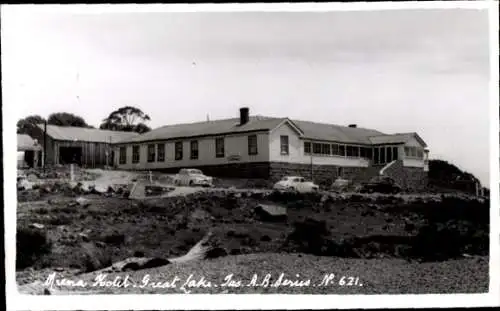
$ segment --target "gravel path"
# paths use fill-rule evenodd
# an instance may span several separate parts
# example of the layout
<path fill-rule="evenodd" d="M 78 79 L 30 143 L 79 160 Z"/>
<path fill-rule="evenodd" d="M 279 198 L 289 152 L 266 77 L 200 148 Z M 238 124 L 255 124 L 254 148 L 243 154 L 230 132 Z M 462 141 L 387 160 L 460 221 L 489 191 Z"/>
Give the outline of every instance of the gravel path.
<path fill-rule="evenodd" d="M 107 281 L 113 281 L 117 276 L 122 280 L 128 276 L 128 282 L 137 286 L 93 286 L 97 275 L 95 273 L 73 277 L 74 281 L 81 280 L 87 282 L 86 287 L 54 286 L 51 294 L 68 294 L 75 291 L 82 293 L 125 294 L 138 294 L 142 293 L 155 294 L 183 293 L 187 290 L 191 293 L 264 293 L 295 294 L 381 294 L 454 293 L 479 293 L 488 291 L 488 257 L 465 258 L 438 263 L 409 263 L 403 260 L 393 259 L 351 259 L 320 257 L 300 254 L 251 254 L 249 255 L 229 256 L 217 259 L 198 261 L 181 264 L 171 264 L 157 268 L 133 272 L 116 273 L 103 275 Z M 42 294 L 43 287 L 37 284 L 19 286 L 20 293 Z M 285 278 L 296 283 L 301 283 L 305 286 L 287 286 L 284 281 L 277 287 L 273 286 L 283 272 Z M 324 277 L 331 274 L 335 275 L 328 285 L 320 285 Z M 266 274 L 270 274 L 269 286 L 262 286 Z M 250 286 L 253 274 L 257 275 L 256 286 Z M 232 284 L 223 285 L 231 273 Z M 185 282 L 191 278 L 195 284 L 192 288 Z M 174 288 L 170 283 L 177 277 Z M 144 278 L 150 278 L 144 287 Z M 55 278 L 63 278 L 58 273 Z M 309 286 L 305 284 L 310 279 Z M 159 285 L 155 289 L 153 284 Z"/>

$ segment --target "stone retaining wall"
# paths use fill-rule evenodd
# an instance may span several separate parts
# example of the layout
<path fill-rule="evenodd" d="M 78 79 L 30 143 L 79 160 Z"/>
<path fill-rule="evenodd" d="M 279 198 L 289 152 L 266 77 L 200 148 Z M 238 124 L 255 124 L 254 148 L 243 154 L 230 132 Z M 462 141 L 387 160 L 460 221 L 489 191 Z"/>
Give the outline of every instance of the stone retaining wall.
<path fill-rule="evenodd" d="M 342 167 L 331 165 L 313 165 L 282 162 L 257 162 L 253 163 L 234 163 L 219 165 L 188 167 L 202 170 L 204 174 L 209 176 L 231 178 L 270 179 L 273 183 L 285 176 L 301 176 L 312 180 L 317 184 L 329 186 L 339 175 L 343 178 L 356 182 L 360 182 L 367 181 L 373 177 L 378 175 L 383 166 L 357 167 Z M 409 188 L 415 190 L 419 190 L 427 187 L 427 173 L 421 168 L 403 167 L 401 160 L 399 160 L 385 171 L 385 175 L 390 176 L 405 189 Z M 172 167 L 163 169 L 153 170 L 165 173 L 177 174 L 181 167 Z"/>
<path fill-rule="evenodd" d="M 194 168 L 202 170 L 203 173 L 209 176 L 219 177 L 234 178 L 268 179 L 270 170 L 270 162 L 257 162 L 249 163 L 234 163 L 219 165 L 192 166 L 187 168 Z M 173 168 L 168 168 L 153 170 L 156 171 L 174 174 L 179 172 L 182 167 L 171 167 Z"/>
<path fill-rule="evenodd" d="M 281 162 L 270 162 L 270 176 L 271 180 L 276 181 L 287 175 L 300 176 L 311 179 L 316 183 L 322 185 L 331 185 L 335 179 L 339 177 L 339 173 L 343 179 L 344 178 L 357 182 L 366 180 L 378 174 L 378 168 L 370 167 L 343 167 L 331 165 L 319 165 L 301 164 Z"/>
<path fill-rule="evenodd" d="M 388 167 L 384 173 L 384 175 L 388 176 L 394 179 L 403 189 L 413 191 L 417 191 L 422 190 L 426 188 L 428 184 L 428 174 L 422 168 L 414 167 L 403 167 L 403 160 L 397 160 L 392 166 Z"/>

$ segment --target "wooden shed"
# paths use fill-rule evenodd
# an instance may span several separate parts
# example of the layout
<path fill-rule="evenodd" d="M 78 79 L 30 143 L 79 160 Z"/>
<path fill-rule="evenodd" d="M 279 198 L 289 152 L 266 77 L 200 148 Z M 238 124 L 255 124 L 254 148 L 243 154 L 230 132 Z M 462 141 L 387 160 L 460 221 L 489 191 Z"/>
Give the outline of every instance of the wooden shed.
<path fill-rule="evenodd" d="M 38 141 L 45 155 L 44 163 L 49 166 L 52 165 L 75 163 L 83 167 L 91 168 L 102 167 L 108 165 L 112 165 L 113 152 L 110 144 L 120 140 L 132 137 L 139 134 L 132 132 L 127 132 L 104 130 L 89 128 L 62 126 L 38 124 L 29 130 L 29 135 Z"/>

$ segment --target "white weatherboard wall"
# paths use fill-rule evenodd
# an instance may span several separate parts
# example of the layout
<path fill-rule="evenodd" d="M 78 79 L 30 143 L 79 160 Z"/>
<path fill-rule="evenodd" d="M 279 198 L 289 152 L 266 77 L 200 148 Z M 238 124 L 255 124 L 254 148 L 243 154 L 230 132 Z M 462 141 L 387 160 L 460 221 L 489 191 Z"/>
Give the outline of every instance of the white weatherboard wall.
<path fill-rule="evenodd" d="M 303 164 L 311 164 L 311 155 L 307 154 L 304 154 L 304 140 L 300 138 L 298 133 L 288 124 L 284 122 L 284 124 L 272 131 L 270 135 L 270 161 L 275 162 L 285 162 Z M 354 158 L 335 156 L 327 156 L 313 155 L 312 162 L 316 165 L 332 165 L 346 167 L 368 167 L 369 164 L 367 160 L 360 158 Z M 288 135 L 289 143 L 289 155 L 281 155 L 280 136 L 282 135 Z"/>
<path fill-rule="evenodd" d="M 126 164 L 119 164 L 119 147 L 117 146 L 115 150 L 115 164 L 121 169 L 143 170 L 176 167 L 192 167 L 210 165 L 218 165 L 234 163 L 263 162 L 269 161 L 269 134 L 265 132 L 254 133 L 236 134 L 221 136 L 215 136 L 180 140 L 158 141 L 146 143 L 134 144 L 127 144 L 127 159 Z M 165 143 L 165 162 L 147 162 L 147 145 L 154 144 Z M 216 158 L 215 145 L 215 137 L 225 137 L 225 158 Z M 248 135 L 257 135 L 257 139 L 258 155 L 248 155 Z M 175 141 L 183 141 L 183 156 L 182 160 L 175 160 Z M 132 145 L 140 145 L 140 163 L 132 164 Z M 198 141 L 198 159 L 191 159 L 190 143 L 193 139 Z M 235 161 L 227 158 L 233 156 L 239 156 L 241 160 Z"/>
<path fill-rule="evenodd" d="M 420 159 L 408 157 L 407 158 L 404 152 L 404 148 L 403 146 L 401 151 L 400 149 L 400 154 L 404 155 L 403 156 L 403 166 L 408 167 L 415 167 L 424 168 L 425 164 L 424 158 Z M 405 146 L 410 147 L 417 147 L 424 148 L 418 141 L 417 139 L 413 138 L 406 143 L 405 142 Z"/>

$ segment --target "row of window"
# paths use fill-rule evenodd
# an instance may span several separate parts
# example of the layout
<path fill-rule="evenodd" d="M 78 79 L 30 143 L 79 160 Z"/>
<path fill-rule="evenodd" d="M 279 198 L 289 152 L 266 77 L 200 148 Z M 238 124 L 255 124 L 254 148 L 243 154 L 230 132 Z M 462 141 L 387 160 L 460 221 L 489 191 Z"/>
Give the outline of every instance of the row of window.
<path fill-rule="evenodd" d="M 304 153 L 307 154 L 312 154 L 316 155 L 333 156 L 353 157 L 372 158 L 372 147 L 366 147 L 354 146 L 338 144 L 322 143 L 318 143 L 304 142 Z"/>
<path fill-rule="evenodd" d="M 375 147 L 367 147 L 338 144 L 304 142 L 304 153 L 325 156 L 335 156 L 365 158 L 371 160 L 376 164 L 384 164 L 398 159 L 398 148 L 393 146 Z M 161 144 L 149 144 L 147 147 L 147 162 L 165 162 L 165 143 Z M 221 158 L 225 157 L 225 141 L 223 137 L 215 138 L 215 158 Z M 247 137 L 248 143 L 248 155 L 258 155 L 257 135 L 250 135 Z M 415 147 L 405 147 L 405 156 L 422 159 L 423 157 L 423 149 Z M 283 134 L 280 138 L 280 155 L 289 155 L 289 137 Z M 199 158 L 199 148 L 197 139 L 190 142 L 190 159 L 195 160 Z M 174 159 L 178 161 L 183 159 L 183 142 L 175 142 L 174 153 Z M 137 145 L 132 147 L 132 163 L 140 163 L 140 147 Z M 126 164 L 126 147 L 120 147 L 119 160 L 120 164 Z"/>
<path fill-rule="evenodd" d="M 165 143 L 161 144 L 149 144 L 147 147 L 147 162 L 151 163 L 154 162 L 165 162 Z M 224 137 L 215 138 L 215 158 L 225 158 L 225 142 Z M 247 137 L 248 145 L 248 155 L 258 155 L 258 150 L 257 135 L 250 135 Z M 195 160 L 199 158 L 198 140 L 194 140 L 190 142 L 190 159 Z M 174 159 L 178 161 L 183 159 L 183 142 L 175 142 L 174 151 Z M 132 147 L 132 163 L 135 164 L 140 162 L 140 146 L 137 145 Z M 281 154 L 289 154 L 288 136 L 281 136 L 280 143 L 281 141 Z M 126 164 L 126 147 L 120 147 L 119 154 L 119 164 Z"/>
<path fill-rule="evenodd" d="M 422 159 L 423 157 L 424 151 L 422 148 L 416 147 L 405 147 L 404 149 L 405 155 L 406 157 Z"/>
<path fill-rule="evenodd" d="M 304 152 L 306 155 L 333 156 L 352 157 L 365 158 L 373 161 L 374 164 L 386 164 L 398 159 L 398 147 L 394 146 L 368 147 L 344 145 L 340 144 L 318 143 L 304 142 Z M 415 147 L 405 147 L 405 156 L 421 159 L 423 158 L 423 149 Z"/>

